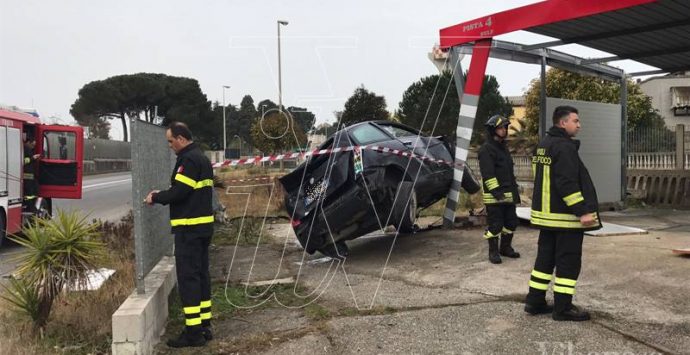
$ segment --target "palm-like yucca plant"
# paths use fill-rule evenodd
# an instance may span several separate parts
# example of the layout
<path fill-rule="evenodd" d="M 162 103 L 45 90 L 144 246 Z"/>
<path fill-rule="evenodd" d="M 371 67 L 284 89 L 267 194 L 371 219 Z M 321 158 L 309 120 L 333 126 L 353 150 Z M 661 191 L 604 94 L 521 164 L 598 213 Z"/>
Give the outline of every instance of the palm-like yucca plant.
<path fill-rule="evenodd" d="M 17 256 L 18 266 L 15 272 L 22 281 L 24 286 L 31 285 L 35 290 L 38 302 L 37 308 L 33 310 L 36 314 L 30 314 L 19 302 L 14 302 L 6 296 L 4 298 L 31 315 L 36 328 L 44 328 L 50 314 L 53 302 L 68 286 L 84 287 L 88 281 L 87 275 L 90 270 L 94 270 L 105 254 L 105 246 L 98 238 L 98 223 L 89 223 L 86 216 L 82 216 L 76 212 L 68 212 L 58 211 L 56 216 L 52 219 L 35 219 L 29 224 L 23 228 L 21 237 L 11 236 L 12 240 L 26 249 Z M 10 285 L 10 294 L 17 296 L 24 294 L 31 295 L 17 287 L 22 285 Z"/>
<path fill-rule="evenodd" d="M 5 288 L 5 292 L 1 297 L 16 309 L 27 314 L 35 321 L 38 319 L 39 311 L 39 298 L 38 289 L 24 279 L 19 279 L 11 278 L 9 286 L 2 286 Z"/>

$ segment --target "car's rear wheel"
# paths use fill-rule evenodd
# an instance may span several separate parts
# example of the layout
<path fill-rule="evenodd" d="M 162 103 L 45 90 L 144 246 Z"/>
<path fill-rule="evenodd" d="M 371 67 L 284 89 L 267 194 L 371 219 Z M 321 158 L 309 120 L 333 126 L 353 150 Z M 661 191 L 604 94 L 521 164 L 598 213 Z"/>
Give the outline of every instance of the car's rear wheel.
<path fill-rule="evenodd" d="M 413 233 L 416 229 L 415 223 L 417 214 L 417 199 L 412 182 L 404 181 L 400 185 L 397 198 L 395 202 L 394 224 L 399 232 L 406 233 Z"/>

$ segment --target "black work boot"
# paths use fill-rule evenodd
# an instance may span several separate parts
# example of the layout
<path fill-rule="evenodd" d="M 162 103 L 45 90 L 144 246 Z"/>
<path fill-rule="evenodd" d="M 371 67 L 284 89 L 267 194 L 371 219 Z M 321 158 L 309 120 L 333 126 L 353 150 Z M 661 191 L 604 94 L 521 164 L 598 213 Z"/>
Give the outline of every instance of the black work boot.
<path fill-rule="evenodd" d="M 581 310 L 577 307 L 571 304 L 566 310 L 558 312 L 554 311 L 552 315 L 553 320 L 560 321 L 586 321 L 591 319 L 590 314 L 583 310 Z"/>
<path fill-rule="evenodd" d="M 493 238 L 488 238 L 489 250 L 489 261 L 494 264 L 499 264 L 502 262 L 499 253 L 499 242 L 498 237 L 491 237 Z"/>
<path fill-rule="evenodd" d="M 512 244 L 513 235 L 512 233 L 510 234 L 504 234 L 501 236 L 500 245 L 500 255 L 512 258 L 519 258 L 520 254 L 513 249 L 511 244 Z"/>
<path fill-rule="evenodd" d="M 172 348 L 195 347 L 200 347 L 206 345 L 206 340 L 200 329 L 198 329 L 191 331 L 188 329 L 184 329 L 177 338 L 168 340 L 166 344 Z"/>
<path fill-rule="evenodd" d="M 210 326 L 206 327 L 203 327 L 202 325 L 201 333 L 203 337 L 204 337 L 206 341 L 211 341 L 213 338 L 213 334 L 211 329 Z"/>
<path fill-rule="evenodd" d="M 540 304 L 535 304 L 527 303 L 525 304 L 524 311 L 532 315 L 535 315 L 551 313 L 553 312 L 553 306 L 549 305 L 545 302 Z"/>
<path fill-rule="evenodd" d="M 211 328 L 211 320 L 209 319 L 203 319 L 201 325 L 201 333 L 206 340 L 207 341 L 209 341 L 213 339 L 213 334 Z"/>

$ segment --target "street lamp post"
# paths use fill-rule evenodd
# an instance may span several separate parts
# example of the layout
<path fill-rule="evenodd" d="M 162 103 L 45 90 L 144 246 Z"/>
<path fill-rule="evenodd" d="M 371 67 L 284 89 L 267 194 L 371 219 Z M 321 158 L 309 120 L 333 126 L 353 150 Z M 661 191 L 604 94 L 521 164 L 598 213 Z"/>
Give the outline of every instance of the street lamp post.
<path fill-rule="evenodd" d="M 225 89 L 229 89 L 231 87 L 229 86 L 224 85 L 222 86 L 223 96 L 223 154 L 224 160 L 226 157 L 226 150 L 227 146 L 226 139 L 226 110 L 225 93 Z"/>
<path fill-rule="evenodd" d="M 279 112 L 283 113 L 282 112 L 282 84 L 281 61 L 281 40 L 280 31 L 281 25 L 287 26 L 289 21 L 279 20 L 277 22 L 277 32 L 278 38 L 277 36 L 278 46 L 278 87 L 279 91 L 278 104 Z"/>

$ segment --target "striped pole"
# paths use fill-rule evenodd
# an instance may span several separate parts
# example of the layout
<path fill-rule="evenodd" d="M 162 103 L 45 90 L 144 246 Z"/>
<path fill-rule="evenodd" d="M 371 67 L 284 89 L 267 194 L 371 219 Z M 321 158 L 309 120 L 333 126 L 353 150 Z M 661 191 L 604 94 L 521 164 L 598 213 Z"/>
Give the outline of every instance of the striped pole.
<path fill-rule="evenodd" d="M 458 87 L 461 103 L 458 121 L 456 131 L 456 144 L 454 162 L 454 174 L 452 183 L 449 191 L 447 197 L 446 207 L 444 213 L 444 227 L 448 228 L 452 228 L 454 224 L 456 211 L 459 199 L 462 178 L 472 135 L 474 121 L 476 117 L 477 108 L 492 43 L 492 38 L 476 41 L 473 47 L 472 56 L 465 86 L 464 93 L 461 86 Z M 458 84 L 457 75 L 456 77 L 456 85 Z"/>

